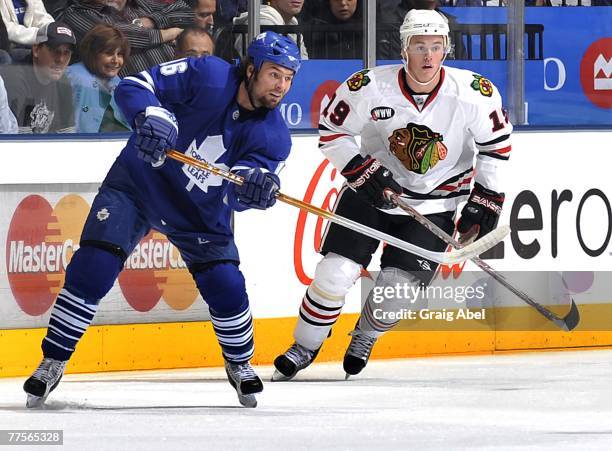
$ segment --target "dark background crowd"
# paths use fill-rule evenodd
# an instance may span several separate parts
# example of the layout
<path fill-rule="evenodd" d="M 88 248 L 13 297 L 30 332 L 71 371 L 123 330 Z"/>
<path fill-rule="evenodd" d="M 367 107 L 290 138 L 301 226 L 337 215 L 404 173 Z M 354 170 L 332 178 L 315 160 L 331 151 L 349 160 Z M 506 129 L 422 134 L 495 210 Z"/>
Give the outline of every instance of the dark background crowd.
<path fill-rule="evenodd" d="M 161 63 L 184 57 L 214 54 L 227 60 L 239 58 L 246 47 L 248 0 L 0 0 L 0 133 L 93 133 L 129 130 L 130 126 L 123 118 L 113 99 L 114 89 L 122 78 Z M 360 59 L 362 54 L 364 0 L 270 0 L 261 3 L 260 22 L 262 26 L 279 26 L 297 42 L 304 59 Z M 432 9 L 444 6 L 505 6 L 505 0 L 377 0 L 377 26 L 381 33 L 377 50 L 378 59 L 399 59 L 400 49 L 398 29 L 408 11 L 415 8 Z M 612 5 L 612 0 L 526 0 L 526 6 L 597 6 Z"/>

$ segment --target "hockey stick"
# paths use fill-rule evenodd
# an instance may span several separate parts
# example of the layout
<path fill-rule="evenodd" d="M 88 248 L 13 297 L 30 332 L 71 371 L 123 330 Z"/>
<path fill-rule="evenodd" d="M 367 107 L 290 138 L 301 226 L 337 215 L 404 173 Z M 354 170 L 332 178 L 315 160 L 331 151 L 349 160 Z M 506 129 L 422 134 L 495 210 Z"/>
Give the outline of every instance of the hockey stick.
<path fill-rule="evenodd" d="M 319 216 L 337 224 L 367 236 L 387 243 L 405 251 L 419 255 L 430 260 L 445 264 L 451 265 L 477 256 L 494 246 L 509 233 L 509 228 L 499 228 L 485 237 L 467 246 L 446 253 L 427 250 L 367 226 L 279 192 L 276 196 L 278 200 Z M 221 177 L 235 184 L 242 185 L 243 181 L 241 176 L 217 167 L 206 162 L 195 159 L 175 150 L 167 150 L 168 157 L 191 166 L 199 168 Z"/>
<path fill-rule="evenodd" d="M 579 312 L 573 299 L 571 299 L 571 304 L 569 312 L 563 317 L 560 317 L 536 301 L 530 296 L 510 283 L 503 275 L 499 273 L 477 256 L 473 256 L 468 258 L 480 268 L 498 282 L 509 290 L 523 301 L 533 307 L 542 315 L 560 328 L 567 331 L 571 331 L 578 325 L 580 318 Z M 412 207 L 406 203 L 396 193 L 387 192 L 387 195 L 402 209 L 440 239 L 449 244 L 455 248 L 461 248 L 464 246 Z"/>

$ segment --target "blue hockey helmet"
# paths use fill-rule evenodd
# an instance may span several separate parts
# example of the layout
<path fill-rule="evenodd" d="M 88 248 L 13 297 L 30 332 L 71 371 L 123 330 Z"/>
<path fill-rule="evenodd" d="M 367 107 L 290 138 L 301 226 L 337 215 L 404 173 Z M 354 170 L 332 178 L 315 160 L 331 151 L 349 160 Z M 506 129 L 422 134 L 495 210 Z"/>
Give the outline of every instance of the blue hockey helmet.
<path fill-rule="evenodd" d="M 300 51 L 295 42 L 290 38 L 276 33 L 272 31 L 268 31 L 260 34 L 255 38 L 249 46 L 247 52 L 247 57 L 252 58 L 256 70 L 259 71 L 264 61 L 268 61 L 294 71 L 296 74 L 299 69 L 301 64 Z"/>

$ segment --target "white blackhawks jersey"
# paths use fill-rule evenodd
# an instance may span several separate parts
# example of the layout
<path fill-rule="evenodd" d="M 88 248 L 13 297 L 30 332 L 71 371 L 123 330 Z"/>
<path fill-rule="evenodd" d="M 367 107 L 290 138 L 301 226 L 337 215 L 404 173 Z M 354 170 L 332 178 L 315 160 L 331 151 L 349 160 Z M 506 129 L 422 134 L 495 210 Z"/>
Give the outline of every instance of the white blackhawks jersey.
<path fill-rule="evenodd" d="M 336 168 L 341 170 L 358 154 L 376 158 L 393 173 L 394 179 L 404 188 L 403 199 L 424 214 L 455 210 L 459 203 L 467 199 L 473 179 L 485 187 L 497 192 L 502 191 L 497 179 L 498 166 L 509 160 L 512 126 L 509 122 L 497 89 L 489 80 L 470 71 L 446 67 L 441 68 L 441 82 L 429 96 L 411 96 L 405 78 L 405 71 L 401 64 L 366 69 L 356 73 L 339 87 L 327 105 L 323 105 L 319 125 L 319 147 Z M 404 212 L 398 208 L 387 213 L 399 214 Z M 361 136 L 361 146 L 357 143 L 356 136 Z"/>

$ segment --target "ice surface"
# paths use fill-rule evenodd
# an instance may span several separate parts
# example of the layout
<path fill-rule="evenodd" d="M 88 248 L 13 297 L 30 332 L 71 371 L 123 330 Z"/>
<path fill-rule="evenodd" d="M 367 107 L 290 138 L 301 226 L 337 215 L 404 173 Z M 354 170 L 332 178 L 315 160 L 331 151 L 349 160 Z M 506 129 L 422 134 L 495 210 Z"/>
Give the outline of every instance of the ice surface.
<path fill-rule="evenodd" d="M 256 409 L 242 408 L 222 369 L 101 373 L 89 375 L 67 375 L 49 398 L 45 410 L 29 411 L 24 408 L 25 396 L 21 388 L 24 379 L 0 379 L 0 429 L 64 429 L 64 446 L 52 449 L 77 450 L 135 450 L 294 449 L 516 449 L 612 449 L 612 350 L 574 352 L 555 352 L 376 361 L 371 362 L 362 374 L 345 381 L 340 363 L 316 364 L 304 371 L 292 382 L 267 382 Z M 271 377 L 272 367 L 258 367 L 258 372 L 266 381 Z"/>

